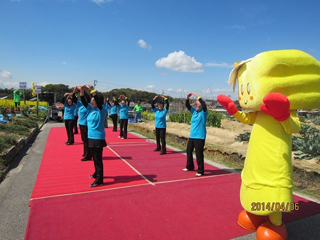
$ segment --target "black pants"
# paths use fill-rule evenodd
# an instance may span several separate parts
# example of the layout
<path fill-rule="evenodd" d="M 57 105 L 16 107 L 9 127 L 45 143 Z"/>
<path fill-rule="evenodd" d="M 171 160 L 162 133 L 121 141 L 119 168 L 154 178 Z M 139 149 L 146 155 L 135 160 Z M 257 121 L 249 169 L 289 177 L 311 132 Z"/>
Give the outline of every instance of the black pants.
<path fill-rule="evenodd" d="M 103 149 L 102 147 L 98 148 L 90 148 L 93 156 L 95 171 L 93 175 L 96 178 L 95 183 L 99 183 L 97 184 L 103 183 L 103 163 L 102 159 Z"/>
<path fill-rule="evenodd" d="M 110 117 L 112 119 L 113 125 L 113 131 L 117 131 L 117 114 L 111 114 Z"/>
<path fill-rule="evenodd" d="M 74 141 L 73 126 L 74 120 L 65 120 L 65 125 L 67 133 L 68 138 L 67 142 L 70 143 L 72 143 L 73 145 Z"/>
<path fill-rule="evenodd" d="M 205 140 L 201 139 L 193 139 L 189 138 L 187 146 L 187 163 L 186 167 L 188 170 L 192 170 L 194 169 L 193 156 L 193 149 L 195 149 L 196 157 L 198 168 L 197 173 L 203 174 L 204 172 L 204 156 L 203 152 L 205 143 Z"/>
<path fill-rule="evenodd" d="M 92 158 L 92 155 L 91 150 L 88 146 L 88 129 L 86 125 L 79 125 L 80 127 L 81 138 L 83 143 L 83 154 L 84 158 L 88 160 Z"/>
<path fill-rule="evenodd" d="M 127 131 L 128 119 L 120 119 L 120 137 L 123 137 L 125 140 L 127 137 Z"/>
<path fill-rule="evenodd" d="M 20 105 L 20 102 L 15 102 L 15 108 L 19 109 Z"/>
<path fill-rule="evenodd" d="M 77 127 L 78 120 L 78 116 L 74 116 L 74 134 L 78 134 L 78 125 Z"/>
<path fill-rule="evenodd" d="M 156 137 L 157 149 L 161 150 L 161 146 L 162 144 L 162 152 L 166 152 L 166 138 L 165 140 L 166 134 L 166 128 L 156 128 Z M 160 146 L 160 142 L 161 140 L 161 145 Z"/>

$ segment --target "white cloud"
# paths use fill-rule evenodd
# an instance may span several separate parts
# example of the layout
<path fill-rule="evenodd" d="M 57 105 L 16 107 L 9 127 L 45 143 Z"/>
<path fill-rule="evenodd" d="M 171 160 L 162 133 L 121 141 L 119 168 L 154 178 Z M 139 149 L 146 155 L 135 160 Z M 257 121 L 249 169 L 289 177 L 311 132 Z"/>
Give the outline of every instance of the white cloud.
<path fill-rule="evenodd" d="M 61 63 L 65 65 L 68 63 L 64 61 Z"/>
<path fill-rule="evenodd" d="M 158 68 L 164 68 L 175 71 L 184 72 L 203 72 L 202 63 L 197 62 L 194 57 L 189 57 L 191 56 L 186 55 L 184 51 L 175 52 L 177 51 L 174 52 L 169 54 L 166 58 L 162 58 L 160 59 L 155 63 Z"/>
<path fill-rule="evenodd" d="M 8 71 L 4 70 L 0 70 L 0 74 L 1 78 L 6 79 L 11 79 L 12 77 L 11 73 Z"/>
<path fill-rule="evenodd" d="M 211 62 L 212 63 L 207 63 L 206 66 L 211 67 L 221 67 L 232 68 L 234 67 L 233 64 L 229 64 L 224 62 L 219 63 Z"/>
<path fill-rule="evenodd" d="M 150 51 L 152 47 L 150 46 L 152 45 L 147 44 L 143 39 L 140 39 L 140 41 L 139 39 L 137 43 L 139 44 L 140 48 L 149 49 Z"/>
<path fill-rule="evenodd" d="M 175 91 L 171 88 L 167 89 L 168 92 L 173 92 Z"/>
<path fill-rule="evenodd" d="M 11 88 L 18 89 L 19 87 L 19 83 L 17 82 L 12 82 L 4 81 L 0 80 L 0 88 L 6 88 L 10 89 Z"/>
<path fill-rule="evenodd" d="M 157 89 L 155 85 L 147 85 L 149 86 L 145 87 L 146 90 L 151 92 L 155 92 Z"/>
<path fill-rule="evenodd" d="M 114 0 L 90 0 L 93 2 L 99 5 L 107 2 L 111 2 Z"/>

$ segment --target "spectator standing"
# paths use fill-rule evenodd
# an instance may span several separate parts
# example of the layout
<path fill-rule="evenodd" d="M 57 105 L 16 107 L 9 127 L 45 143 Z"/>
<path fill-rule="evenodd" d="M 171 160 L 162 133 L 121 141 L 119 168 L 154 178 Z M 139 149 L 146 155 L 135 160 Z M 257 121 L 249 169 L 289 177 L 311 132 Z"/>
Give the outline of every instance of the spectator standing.
<path fill-rule="evenodd" d="M 19 109 L 20 105 L 20 99 L 23 93 L 21 91 L 17 90 L 16 89 L 13 93 L 14 98 L 15 108 L 21 110 Z"/>
<path fill-rule="evenodd" d="M 141 121 L 143 108 L 140 101 L 137 101 L 137 105 L 134 106 L 135 118 L 136 122 Z"/>

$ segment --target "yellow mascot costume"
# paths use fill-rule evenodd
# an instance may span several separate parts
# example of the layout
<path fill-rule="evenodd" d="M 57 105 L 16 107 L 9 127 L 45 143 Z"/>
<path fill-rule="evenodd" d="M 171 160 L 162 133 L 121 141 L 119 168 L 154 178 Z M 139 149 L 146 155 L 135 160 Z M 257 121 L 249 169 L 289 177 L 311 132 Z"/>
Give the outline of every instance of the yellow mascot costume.
<path fill-rule="evenodd" d="M 286 227 L 282 222 L 282 212 L 288 212 L 294 209 L 292 189 L 293 185 L 292 178 L 292 133 L 298 132 L 301 126 L 299 119 L 296 115 L 296 109 L 311 109 L 320 107 L 320 62 L 308 54 L 298 50 L 278 50 L 260 53 L 253 58 L 238 63 L 230 74 L 229 82 L 235 91 L 236 79 L 238 79 L 238 90 L 240 106 L 246 111 L 239 111 L 232 100 L 224 95 L 219 95 L 217 99 L 231 115 L 243 123 L 253 125 L 244 166 L 241 174 L 242 182 L 240 192 L 240 199 L 244 210 L 239 214 L 238 223 L 243 228 L 257 231 L 257 239 L 288 239 Z"/>

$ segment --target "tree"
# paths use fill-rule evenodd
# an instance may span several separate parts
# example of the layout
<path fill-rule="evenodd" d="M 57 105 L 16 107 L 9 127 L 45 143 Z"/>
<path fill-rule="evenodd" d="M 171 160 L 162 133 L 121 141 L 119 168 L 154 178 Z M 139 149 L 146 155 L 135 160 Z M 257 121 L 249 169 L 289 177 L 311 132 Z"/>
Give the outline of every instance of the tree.
<path fill-rule="evenodd" d="M 56 101 L 59 102 L 61 101 L 65 93 L 68 93 L 73 92 L 73 88 L 69 88 L 69 86 L 68 85 L 60 84 L 48 84 L 43 87 L 41 87 L 41 91 L 44 93 L 45 92 L 55 93 L 56 97 Z"/>

